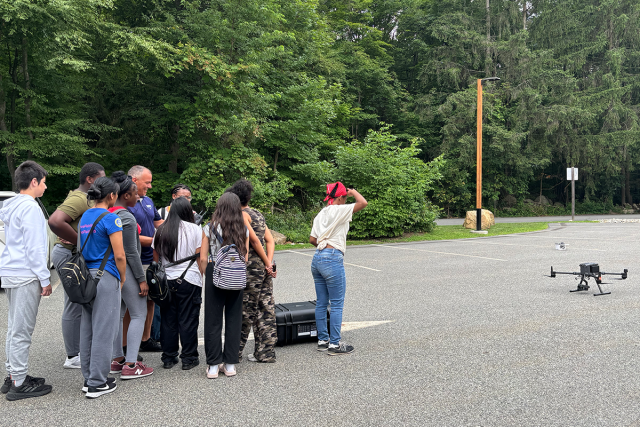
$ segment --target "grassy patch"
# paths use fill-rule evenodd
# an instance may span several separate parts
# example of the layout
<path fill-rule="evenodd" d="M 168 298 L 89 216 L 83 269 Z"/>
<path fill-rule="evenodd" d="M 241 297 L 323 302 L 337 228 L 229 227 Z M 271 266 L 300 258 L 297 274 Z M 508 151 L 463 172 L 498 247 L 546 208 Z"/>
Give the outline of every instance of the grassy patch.
<path fill-rule="evenodd" d="M 428 233 L 410 233 L 398 238 L 381 239 L 371 240 L 348 240 L 346 245 L 360 245 L 390 243 L 422 241 L 437 240 L 446 240 L 470 238 L 479 238 L 499 235 L 519 233 L 544 230 L 548 228 L 548 222 L 532 222 L 530 223 L 504 223 L 496 224 L 489 229 L 486 235 L 473 233 L 459 225 L 442 226 L 438 226 L 432 231 Z M 310 244 L 294 244 L 292 245 L 276 245 L 276 250 L 288 250 L 310 248 L 314 247 Z"/>

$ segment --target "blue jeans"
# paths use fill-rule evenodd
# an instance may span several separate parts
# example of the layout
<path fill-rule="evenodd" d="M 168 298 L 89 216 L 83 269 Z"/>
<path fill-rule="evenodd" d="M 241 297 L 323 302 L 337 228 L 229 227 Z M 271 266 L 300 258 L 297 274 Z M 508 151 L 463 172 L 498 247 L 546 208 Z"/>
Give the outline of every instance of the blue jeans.
<path fill-rule="evenodd" d="M 161 341 L 161 312 L 160 308 L 156 303 L 154 310 L 154 315 L 152 323 L 151 333 L 150 337 L 157 341 Z"/>
<path fill-rule="evenodd" d="M 325 341 L 330 341 L 330 344 L 338 344 L 341 338 L 341 328 L 344 300 L 346 289 L 346 279 L 343 261 L 344 255 L 339 250 L 327 248 L 321 251 L 317 250 L 312 260 L 311 269 L 315 284 L 317 298 L 315 318 L 316 318 L 316 326 L 318 333 L 318 340 Z M 326 317 L 328 304 L 330 303 L 330 334 L 327 327 L 327 319 Z"/>

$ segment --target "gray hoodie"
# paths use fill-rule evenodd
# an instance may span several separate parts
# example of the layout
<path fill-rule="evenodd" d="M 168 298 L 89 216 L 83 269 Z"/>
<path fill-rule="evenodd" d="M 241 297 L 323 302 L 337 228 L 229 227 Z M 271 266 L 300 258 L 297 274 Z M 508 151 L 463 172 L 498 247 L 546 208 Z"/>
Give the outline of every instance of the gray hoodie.
<path fill-rule="evenodd" d="M 40 207 L 33 197 L 25 194 L 20 194 L 5 201 L 0 212 L 0 219 L 5 225 L 6 246 L 0 255 L 0 277 L 14 277 L 39 279 L 42 288 L 50 285 L 50 273 L 47 267 L 48 238 L 45 217 Z"/>

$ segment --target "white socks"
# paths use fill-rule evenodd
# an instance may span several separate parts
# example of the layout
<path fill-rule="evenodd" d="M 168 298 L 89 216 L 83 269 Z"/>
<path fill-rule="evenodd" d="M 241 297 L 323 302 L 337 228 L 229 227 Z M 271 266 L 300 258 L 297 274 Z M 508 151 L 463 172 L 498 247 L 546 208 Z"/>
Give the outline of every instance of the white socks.
<path fill-rule="evenodd" d="M 15 387 L 19 387 L 24 383 L 24 379 L 20 380 L 14 380 L 14 385 Z"/>
<path fill-rule="evenodd" d="M 215 375 L 218 374 L 219 367 L 216 363 L 216 365 L 210 365 L 209 368 L 209 372 L 207 372 L 211 375 Z"/>
<path fill-rule="evenodd" d="M 235 365 L 233 364 L 225 364 L 225 372 L 231 373 L 235 373 Z"/>

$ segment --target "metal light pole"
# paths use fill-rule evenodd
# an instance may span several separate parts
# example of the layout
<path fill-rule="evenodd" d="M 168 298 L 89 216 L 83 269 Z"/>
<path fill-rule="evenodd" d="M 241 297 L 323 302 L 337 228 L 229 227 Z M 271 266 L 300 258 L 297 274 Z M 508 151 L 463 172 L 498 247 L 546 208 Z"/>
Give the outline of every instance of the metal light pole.
<path fill-rule="evenodd" d="M 477 213 L 476 218 L 476 230 L 481 231 L 482 189 L 482 101 L 483 97 L 482 92 L 482 87 L 486 81 L 498 81 L 501 79 L 497 77 L 488 77 L 490 78 L 478 79 L 477 82 L 477 155 L 476 204 L 476 209 Z"/>

